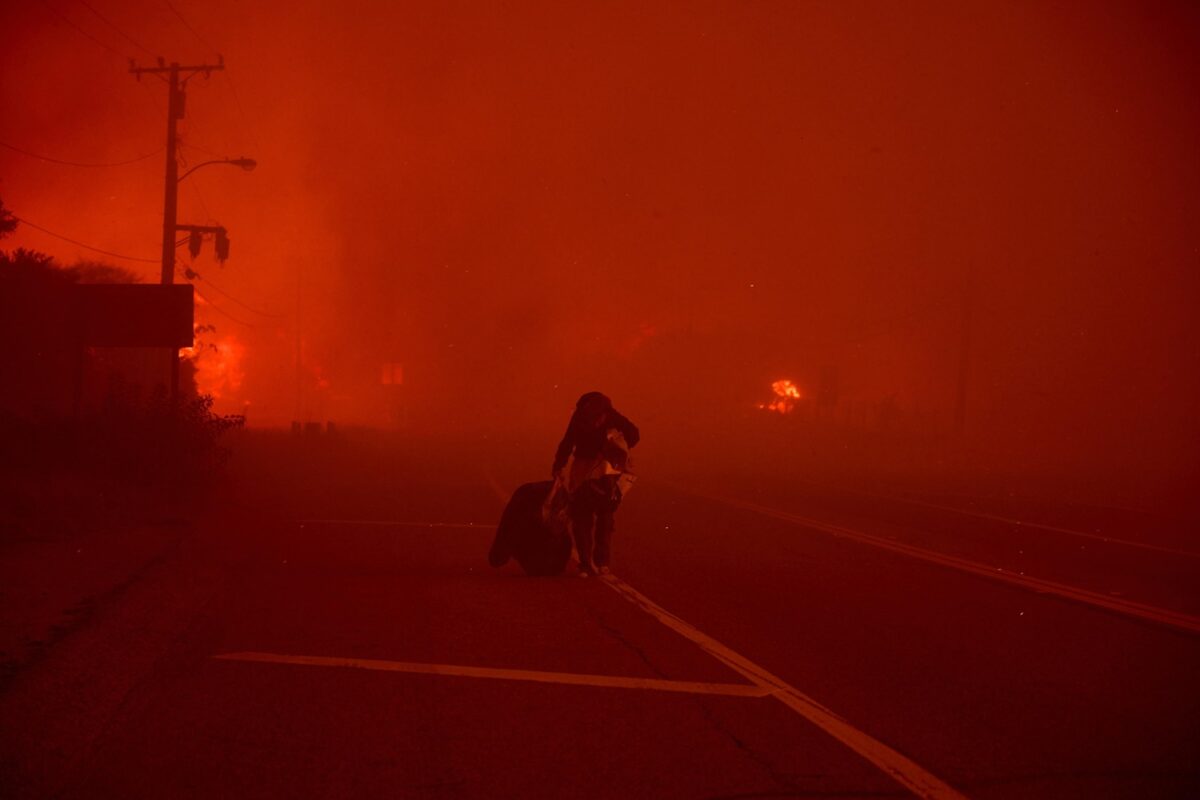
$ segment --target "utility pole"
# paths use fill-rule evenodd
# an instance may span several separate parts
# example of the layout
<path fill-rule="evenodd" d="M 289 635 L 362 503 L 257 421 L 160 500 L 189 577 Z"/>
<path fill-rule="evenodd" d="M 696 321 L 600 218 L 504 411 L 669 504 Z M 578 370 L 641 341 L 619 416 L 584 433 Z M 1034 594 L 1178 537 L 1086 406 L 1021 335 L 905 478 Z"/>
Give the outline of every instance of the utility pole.
<path fill-rule="evenodd" d="M 207 64 L 182 66 L 177 62 L 167 63 L 160 57 L 156 67 L 138 67 L 135 62 L 131 62 L 130 72 L 140 80 L 142 74 L 152 74 L 165 80 L 168 84 L 166 166 L 164 202 L 161 277 L 162 286 L 173 284 L 175 264 L 178 175 L 177 148 L 177 121 L 184 117 L 185 110 L 186 84 L 195 74 L 204 73 L 207 78 L 213 70 L 224 70 L 223 58 L 214 65 Z M 179 360 L 178 351 L 173 348 L 169 350 L 170 372 L 170 395 L 173 404 L 177 403 L 179 394 Z"/>
<path fill-rule="evenodd" d="M 975 277 L 974 270 L 969 268 L 968 274 L 964 275 L 961 300 L 960 345 L 957 385 L 957 393 L 954 420 L 956 437 L 961 440 L 965 432 L 967 393 L 973 330 L 973 322 L 975 295 Z"/>
<path fill-rule="evenodd" d="M 304 395 L 303 388 L 304 378 L 301 330 L 301 302 L 303 266 L 298 264 L 295 269 L 295 332 L 294 350 L 295 368 L 295 419 L 302 429 L 305 421 L 304 410 Z"/>

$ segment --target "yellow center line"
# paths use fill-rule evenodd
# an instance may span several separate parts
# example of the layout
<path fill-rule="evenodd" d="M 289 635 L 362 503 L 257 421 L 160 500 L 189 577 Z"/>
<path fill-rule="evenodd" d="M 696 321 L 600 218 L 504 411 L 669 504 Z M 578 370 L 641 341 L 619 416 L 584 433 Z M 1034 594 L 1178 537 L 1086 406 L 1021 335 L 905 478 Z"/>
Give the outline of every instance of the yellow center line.
<path fill-rule="evenodd" d="M 746 677 L 778 699 L 785 705 L 867 760 L 918 797 L 933 800 L 965 800 L 965 796 L 902 754 L 854 727 L 841 717 L 753 662 L 737 653 L 660 606 L 620 579 L 611 575 L 600 578 L 613 590 L 672 630 L 688 639 L 722 663 Z"/>
<path fill-rule="evenodd" d="M 494 668 L 370 659 L 293 655 L 259 652 L 234 652 L 212 656 L 221 660 L 310 666 L 352 668 L 379 671 L 521 681 L 609 688 L 638 689 L 681 693 L 755 698 L 767 696 L 773 690 L 758 683 L 752 685 L 694 682 L 645 678 Z"/>
<path fill-rule="evenodd" d="M 1049 594 L 1194 633 L 1200 633 L 1200 617 L 1110 596 L 1105 594 L 1030 576 L 922 548 L 807 517 L 740 500 L 695 492 L 690 493 L 774 518 L 922 560 L 1040 593 Z"/>

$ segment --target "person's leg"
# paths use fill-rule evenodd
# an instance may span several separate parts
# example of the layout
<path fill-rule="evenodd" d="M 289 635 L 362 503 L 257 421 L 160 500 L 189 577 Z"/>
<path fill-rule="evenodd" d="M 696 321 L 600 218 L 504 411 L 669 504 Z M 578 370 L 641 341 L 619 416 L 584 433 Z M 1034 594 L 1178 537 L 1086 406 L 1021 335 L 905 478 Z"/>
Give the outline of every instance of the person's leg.
<path fill-rule="evenodd" d="M 596 569 L 593 558 L 593 523 L 595 512 L 592 492 L 585 485 L 577 490 L 571 501 L 570 512 L 572 532 L 579 558 L 581 571 L 594 573 Z"/>
<path fill-rule="evenodd" d="M 607 568 L 611 563 L 611 542 L 614 529 L 614 515 L 620 503 L 620 494 L 617 488 L 615 477 L 610 477 L 603 480 L 604 493 L 598 498 L 596 510 L 595 543 L 595 561 L 598 567 Z"/>
<path fill-rule="evenodd" d="M 611 541 L 614 528 L 614 509 L 610 504 L 606 504 L 596 513 L 594 556 L 595 562 L 598 568 L 604 568 L 609 566 L 611 562 Z"/>

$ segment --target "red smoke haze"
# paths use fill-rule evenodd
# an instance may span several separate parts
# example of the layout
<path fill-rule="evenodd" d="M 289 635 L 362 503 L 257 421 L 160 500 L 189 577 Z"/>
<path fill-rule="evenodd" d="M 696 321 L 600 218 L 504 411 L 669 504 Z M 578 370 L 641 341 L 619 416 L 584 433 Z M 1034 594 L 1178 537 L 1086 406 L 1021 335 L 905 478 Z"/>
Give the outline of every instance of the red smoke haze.
<path fill-rule="evenodd" d="M 789 376 L 809 395 L 832 368 L 848 413 L 886 401 L 947 421 L 954 411 L 964 285 L 975 285 L 967 432 L 980 447 L 1030 460 L 1065 460 L 1190 477 L 1196 466 L 1197 334 L 1200 18 L 1191 4 L 770 3 L 289 3 L 173 0 L 192 30 L 160 0 L 91 0 L 104 19 L 73 0 L 6 5 L 0 24 L 0 141 L 44 156 L 84 162 L 124 161 L 162 148 L 165 89 L 159 81 L 129 75 L 127 58 L 210 62 L 222 53 L 229 71 L 192 79 L 181 129 L 186 165 L 225 155 L 257 158 L 257 171 L 206 167 L 180 187 L 180 222 L 226 225 L 234 251 L 221 268 L 207 246 L 191 266 L 208 301 L 197 314 L 244 351 L 244 379 L 220 392 L 218 408 L 249 411 L 251 424 L 283 424 L 297 417 L 378 424 L 391 420 L 381 365 L 402 363 L 409 424 L 470 431 L 556 427 L 582 390 L 604 389 L 650 429 L 721 421 L 765 400 L 772 381 Z M 106 250 L 155 260 L 161 223 L 163 155 L 113 168 L 56 165 L 0 148 L 0 197 L 21 218 Z M 68 263 L 92 254 L 23 225 L 5 244 L 40 249 Z M 156 280 L 156 264 L 113 260 Z"/>

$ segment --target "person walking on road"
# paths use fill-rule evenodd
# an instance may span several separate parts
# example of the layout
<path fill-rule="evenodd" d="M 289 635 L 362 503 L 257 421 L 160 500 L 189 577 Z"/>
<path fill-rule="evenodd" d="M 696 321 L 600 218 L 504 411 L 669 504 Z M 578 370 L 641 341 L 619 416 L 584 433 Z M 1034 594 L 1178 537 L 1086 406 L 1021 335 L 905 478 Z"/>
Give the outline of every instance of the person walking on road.
<path fill-rule="evenodd" d="M 601 392 L 589 392 L 580 397 L 555 455 L 552 473 L 568 493 L 571 528 L 579 558 L 580 575 L 584 577 L 609 571 L 615 510 L 632 480 L 628 451 L 638 443 L 640 436 L 638 429 L 630 420 L 614 409 L 611 400 Z"/>

